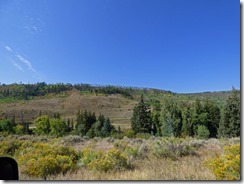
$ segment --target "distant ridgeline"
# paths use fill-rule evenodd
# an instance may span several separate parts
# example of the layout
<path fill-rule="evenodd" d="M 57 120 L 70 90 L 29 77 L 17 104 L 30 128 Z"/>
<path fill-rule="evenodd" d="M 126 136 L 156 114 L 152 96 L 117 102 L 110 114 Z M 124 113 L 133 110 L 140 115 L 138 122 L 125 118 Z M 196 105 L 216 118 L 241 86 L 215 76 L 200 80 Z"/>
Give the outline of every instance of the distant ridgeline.
<path fill-rule="evenodd" d="M 43 96 L 52 93 L 57 94 L 66 92 L 70 90 L 75 89 L 85 93 L 104 94 L 108 95 L 115 94 L 120 94 L 127 98 L 129 98 L 133 99 L 133 95 L 139 92 L 139 91 L 143 91 L 145 93 L 149 91 L 153 91 L 155 93 L 171 93 L 173 92 L 156 89 L 144 88 L 129 87 L 113 86 L 110 85 L 106 86 L 97 85 L 83 84 L 73 84 L 75 85 L 69 84 L 60 83 L 54 84 L 47 84 L 44 82 L 39 82 L 41 83 L 31 84 L 8 84 L 10 85 L 2 84 L 0 86 L 0 98 L 3 97 L 8 97 L 27 100 L 31 98 L 32 97 Z"/>

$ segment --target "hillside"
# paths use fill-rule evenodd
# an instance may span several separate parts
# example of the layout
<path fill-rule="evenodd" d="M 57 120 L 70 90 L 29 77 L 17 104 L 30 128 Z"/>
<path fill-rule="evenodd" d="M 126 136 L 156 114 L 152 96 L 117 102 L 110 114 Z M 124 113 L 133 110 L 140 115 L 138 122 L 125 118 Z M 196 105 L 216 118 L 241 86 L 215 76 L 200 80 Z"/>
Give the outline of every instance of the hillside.
<path fill-rule="evenodd" d="M 9 103 L 0 103 L 0 118 L 6 117 L 13 117 L 15 114 L 16 121 L 21 121 L 21 115 L 25 121 L 31 122 L 42 113 L 42 115 L 46 114 L 52 117 L 54 113 L 60 113 L 63 119 L 71 118 L 75 119 L 75 117 L 78 110 L 86 110 L 94 112 L 98 115 L 101 113 L 110 118 L 114 125 L 119 124 L 124 129 L 123 125 L 128 125 L 130 121 L 130 117 L 132 116 L 132 110 L 137 101 L 127 99 L 120 94 L 108 95 L 110 96 L 100 95 L 81 95 L 78 90 L 72 90 L 67 93 L 65 97 L 58 97 L 58 95 L 54 95 L 50 97 L 45 97 L 37 99 L 29 100 L 23 100 L 15 102 Z"/>
<path fill-rule="evenodd" d="M 222 104 L 228 95 L 229 91 L 217 92 L 212 92 L 185 94 L 179 94 L 168 91 L 155 89 L 135 88 L 130 88 L 110 86 L 95 86 L 84 84 L 78 85 L 64 84 L 48 85 L 44 83 L 38 83 L 36 84 L 29 85 L 22 84 L 0 85 L 0 119 L 8 117 L 9 118 L 15 117 L 16 121 L 19 122 L 23 120 L 28 122 L 32 122 L 40 115 L 48 114 L 51 118 L 56 113 L 60 113 L 61 117 L 65 119 L 69 118 L 75 120 L 77 111 L 79 110 L 86 110 L 94 112 L 98 115 L 101 113 L 110 118 L 111 122 L 115 125 L 115 127 L 119 126 L 123 129 L 126 129 L 130 127 L 130 119 L 132 116 L 133 108 L 138 102 L 140 95 L 143 94 L 148 102 L 152 103 L 157 100 L 162 102 L 165 99 L 171 98 L 177 101 L 191 101 L 197 98 L 201 99 L 207 97 Z"/>

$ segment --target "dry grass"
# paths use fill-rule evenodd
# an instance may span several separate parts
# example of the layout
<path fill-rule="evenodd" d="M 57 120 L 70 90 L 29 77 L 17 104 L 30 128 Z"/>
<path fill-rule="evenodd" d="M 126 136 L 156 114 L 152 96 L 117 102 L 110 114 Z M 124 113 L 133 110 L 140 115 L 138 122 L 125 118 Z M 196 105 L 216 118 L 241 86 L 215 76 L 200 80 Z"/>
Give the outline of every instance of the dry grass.
<path fill-rule="evenodd" d="M 139 139 L 131 139 L 125 138 L 121 140 L 115 140 L 112 138 L 99 138 L 89 139 L 79 138 L 83 141 L 75 142 L 70 141 L 72 147 L 76 149 L 81 151 L 85 148 L 89 148 L 95 150 L 101 150 L 105 152 L 115 147 L 115 143 L 126 143 L 123 145 L 130 146 L 135 146 L 142 147 L 146 145 L 147 149 L 143 151 L 141 155 L 132 159 L 131 162 L 133 166 L 132 170 L 102 172 L 95 170 L 91 170 L 83 166 L 72 172 L 69 172 L 64 175 L 62 174 L 47 177 L 48 180 L 149 180 L 147 181 L 156 180 L 204 180 L 216 180 L 215 176 L 211 173 L 207 167 L 203 165 L 203 161 L 209 158 L 223 153 L 223 147 L 226 145 L 232 144 L 236 142 L 240 142 L 239 138 L 234 139 L 222 140 L 214 139 L 204 140 L 190 139 L 191 145 L 195 144 L 202 145 L 196 150 L 196 154 L 180 157 L 175 158 L 177 159 L 172 159 L 160 157 L 161 158 L 157 157 L 152 154 L 152 144 L 161 139 L 162 138 L 151 138 L 147 140 Z M 37 178 L 31 178 L 25 175 L 21 174 L 20 177 L 21 180 L 32 180 Z M 58 139 L 56 142 L 57 144 L 61 144 L 62 139 Z M 68 136 L 67 140 L 72 140 Z M 125 150 L 121 146 L 120 149 Z"/>
<path fill-rule="evenodd" d="M 14 113 L 17 121 L 21 121 L 21 110 L 23 113 L 23 117 L 25 121 L 32 122 L 39 116 L 41 110 L 42 115 L 46 114 L 52 117 L 54 113 L 59 112 L 64 119 L 68 118 L 72 118 L 75 120 L 78 109 L 94 112 L 98 115 L 101 113 L 110 118 L 111 122 L 117 125 L 118 123 L 121 125 L 121 129 L 128 127 L 130 124 L 130 119 L 132 115 L 132 110 L 137 101 L 126 99 L 121 95 L 99 95 L 97 96 L 93 94 L 85 95 L 81 95 L 78 90 L 73 90 L 69 92 L 63 97 L 53 96 L 49 98 L 47 97 L 39 98 L 32 100 L 23 101 L 12 103 L 0 103 L 0 118 L 8 117 L 12 118 Z"/>
<path fill-rule="evenodd" d="M 54 180 L 215 180 L 215 178 L 202 164 L 203 158 L 189 156 L 180 159 L 176 161 L 173 161 L 169 159 L 160 159 L 152 158 L 144 160 L 137 160 L 135 164 L 135 168 L 133 170 L 129 170 L 121 172 L 112 172 L 104 173 L 91 171 L 83 168 L 74 173 L 69 173 L 65 175 L 60 175 L 53 177 L 47 179 Z"/>

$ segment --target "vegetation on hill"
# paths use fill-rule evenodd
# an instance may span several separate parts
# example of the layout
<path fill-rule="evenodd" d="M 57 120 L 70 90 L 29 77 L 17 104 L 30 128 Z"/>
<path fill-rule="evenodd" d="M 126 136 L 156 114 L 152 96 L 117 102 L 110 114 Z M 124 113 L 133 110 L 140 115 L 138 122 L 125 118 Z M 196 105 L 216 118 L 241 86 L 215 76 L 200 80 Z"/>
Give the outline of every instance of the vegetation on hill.
<path fill-rule="evenodd" d="M 236 90 L 232 90 L 226 101 L 222 110 L 216 102 L 207 98 L 201 101 L 197 98 L 194 102 L 177 102 L 170 100 L 166 100 L 161 106 L 159 101 L 152 113 L 148 106 L 145 102 L 142 95 L 140 102 L 134 107 L 133 111 L 133 115 L 131 119 L 131 123 L 132 129 L 135 133 L 147 133 L 156 135 L 161 136 L 173 136 L 177 137 L 196 136 L 204 138 L 229 137 L 240 137 L 240 93 Z"/>
<path fill-rule="evenodd" d="M 178 94 L 162 90 L 130 88 L 107 86 L 93 86 L 85 84 L 74 85 L 68 84 L 54 84 L 39 83 L 35 84 L 24 84 L 0 85 L 0 155 L 14 157 L 20 165 L 21 179 L 63 179 L 68 180 L 84 179 L 88 180 L 109 179 L 135 180 L 133 179 L 152 180 L 206 180 L 211 179 L 236 180 L 240 179 L 240 109 L 240 91 L 234 89 L 230 92 L 194 94 Z M 31 114 L 31 118 L 27 118 L 27 112 Z M 126 128 L 120 127 L 126 123 Z M 38 111 L 34 106 L 39 107 Z"/>

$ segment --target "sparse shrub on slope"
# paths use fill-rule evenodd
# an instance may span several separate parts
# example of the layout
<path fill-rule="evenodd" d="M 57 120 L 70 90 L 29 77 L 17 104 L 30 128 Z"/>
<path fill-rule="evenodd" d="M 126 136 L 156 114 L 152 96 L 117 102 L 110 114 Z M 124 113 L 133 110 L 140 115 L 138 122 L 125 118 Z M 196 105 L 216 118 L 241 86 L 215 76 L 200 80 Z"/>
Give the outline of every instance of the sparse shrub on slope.
<path fill-rule="evenodd" d="M 240 180 L 240 144 L 234 144 L 236 145 L 228 146 L 224 147 L 224 154 L 220 156 L 218 156 L 212 159 L 207 160 L 203 163 L 208 167 L 209 167 L 215 176 L 217 180 Z"/>

